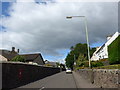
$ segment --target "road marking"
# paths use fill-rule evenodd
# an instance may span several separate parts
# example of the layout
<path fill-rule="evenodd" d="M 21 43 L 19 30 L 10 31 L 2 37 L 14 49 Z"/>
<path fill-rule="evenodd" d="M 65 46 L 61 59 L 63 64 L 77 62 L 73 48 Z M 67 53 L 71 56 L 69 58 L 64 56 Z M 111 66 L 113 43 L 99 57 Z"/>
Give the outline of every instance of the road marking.
<path fill-rule="evenodd" d="M 42 90 L 46 87 L 43 87 L 38 90 Z"/>

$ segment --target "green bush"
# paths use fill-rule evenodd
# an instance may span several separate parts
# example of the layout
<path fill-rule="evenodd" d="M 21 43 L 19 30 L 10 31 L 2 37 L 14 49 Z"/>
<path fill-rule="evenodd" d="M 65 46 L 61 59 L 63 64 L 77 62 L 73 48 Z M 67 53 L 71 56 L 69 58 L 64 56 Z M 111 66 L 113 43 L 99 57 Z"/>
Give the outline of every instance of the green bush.
<path fill-rule="evenodd" d="M 102 66 L 98 67 L 94 67 L 94 69 L 120 69 L 120 64 L 114 64 L 114 65 Z"/>
<path fill-rule="evenodd" d="M 89 61 L 85 61 L 84 63 L 84 67 L 89 67 Z"/>
<path fill-rule="evenodd" d="M 83 61 L 82 63 L 81 61 L 78 66 L 80 67 L 84 65 Z"/>
<path fill-rule="evenodd" d="M 103 66 L 103 63 L 99 61 L 91 61 L 91 67 L 96 67 Z M 89 67 L 89 61 L 86 61 L 82 63 L 82 66 L 87 67 Z"/>
<path fill-rule="evenodd" d="M 103 66 L 103 63 L 99 61 L 93 61 L 95 62 L 91 62 L 91 67 L 96 67 Z"/>
<path fill-rule="evenodd" d="M 120 64 L 120 36 L 118 36 L 118 38 L 111 43 L 108 47 L 108 59 L 110 64 Z"/>
<path fill-rule="evenodd" d="M 21 62 L 25 62 L 25 58 L 22 56 L 18 55 L 14 57 L 11 61 Z"/>
<path fill-rule="evenodd" d="M 83 61 L 81 62 L 80 62 L 78 66 L 81 67 L 89 67 L 89 62 L 87 61 Z"/>
<path fill-rule="evenodd" d="M 77 66 L 76 69 L 82 69 L 89 68 L 89 61 L 83 61 L 85 62 L 81 62 L 81 63 L 78 68 Z M 91 61 L 91 68 L 96 67 L 104 66 L 104 64 L 100 61 Z"/>

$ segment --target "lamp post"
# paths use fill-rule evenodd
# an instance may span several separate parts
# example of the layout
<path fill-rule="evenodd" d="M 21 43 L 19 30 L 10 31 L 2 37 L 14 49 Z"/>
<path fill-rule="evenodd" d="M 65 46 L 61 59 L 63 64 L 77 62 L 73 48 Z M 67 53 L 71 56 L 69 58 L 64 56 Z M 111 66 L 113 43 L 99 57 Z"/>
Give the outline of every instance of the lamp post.
<path fill-rule="evenodd" d="M 87 18 L 84 16 L 68 16 L 65 18 L 70 19 L 71 19 L 75 17 L 80 17 L 84 18 L 85 29 L 86 33 L 86 38 L 87 42 L 88 54 L 89 64 L 89 68 L 91 68 L 91 61 L 90 63 L 91 59 L 90 61 L 90 55 L 89 44 L 88 33 L 87 22 Z"/>

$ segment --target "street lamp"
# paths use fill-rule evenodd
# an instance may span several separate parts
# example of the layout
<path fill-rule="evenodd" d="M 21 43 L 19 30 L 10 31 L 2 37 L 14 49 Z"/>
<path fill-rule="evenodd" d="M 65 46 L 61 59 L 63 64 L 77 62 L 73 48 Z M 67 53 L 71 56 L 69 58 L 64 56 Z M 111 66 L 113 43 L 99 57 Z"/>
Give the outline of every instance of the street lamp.
<path fill-rule="evenodd" d="M 84 16 L 68 16 L 65 18 L 70 19 L 71 19 L 75 17 L 80 17 L 84 18 L 84 21 L 86 33 L 86 38 L 87 42 L 88 54 L 89 64 L 89 68 L 91 68 L 91 61 L 90 63 L 91 59 L 90 61 L 90 56 L 89 43 L 88 35 L 87 22 L 87 18 Z"/>

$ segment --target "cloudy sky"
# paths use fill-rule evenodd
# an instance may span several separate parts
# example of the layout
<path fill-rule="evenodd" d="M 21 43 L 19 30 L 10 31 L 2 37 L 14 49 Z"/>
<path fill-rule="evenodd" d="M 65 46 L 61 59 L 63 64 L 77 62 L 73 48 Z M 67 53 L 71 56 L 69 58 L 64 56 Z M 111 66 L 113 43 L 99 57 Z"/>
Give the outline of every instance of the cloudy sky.
<path fill-rule="evenodd" d="M 53 61 L 59 61 L 64 60 L 65 57 L 69 51 L 69 48 L 77 43 L 84 43 L 86 42 L 85 31 L 84 18 L 78 18 L 66 19 L 66 16 L 74 16 L 78 15 L 82 16 L 86 16 L 88 22 L 88 26 L 89 38 L 90 46 L 93 47 L 99 46 L 106 42 L 106 36 L 114 33 L 119 30 L 118 29 L 118 3 L 116 2 L 60 2 L 57 0 L 51 1 L 49 0 L 49 2 L 19 2 L 2 2 L 2 10 L 0 20 L 3 22 L 0 22 L 0 36 L 2 36 L 0 43 L 1 43 L 0 48 L 11 50 L 11 47 L 14 46 L 20 49 L 20 53 L 34 53 L 41 52 L 43 56 L 44 59 L 47 59 Z M 37 1 L 39 0 L 34 0 Z"/>

